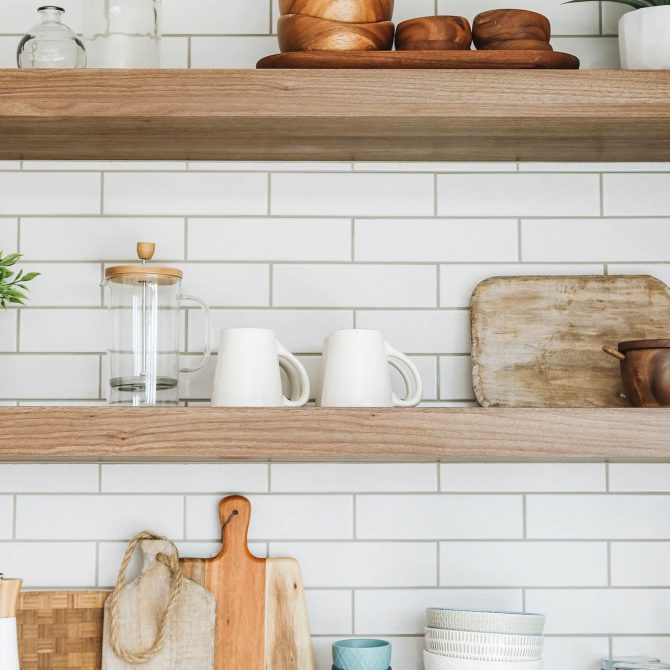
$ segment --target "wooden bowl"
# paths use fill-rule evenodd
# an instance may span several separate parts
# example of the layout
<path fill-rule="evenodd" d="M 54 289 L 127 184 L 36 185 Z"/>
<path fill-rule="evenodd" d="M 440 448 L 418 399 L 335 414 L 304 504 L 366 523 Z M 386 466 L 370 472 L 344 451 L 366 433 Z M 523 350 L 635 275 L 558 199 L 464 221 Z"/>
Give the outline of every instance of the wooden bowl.
<path fill-rule="evenodd" d="M 299 14 L 329 20 L 351 23 L 374 23 L 393 20 L 394 0 L 279 0 L 279 7 L 281 15 Z"/>
<path fill-rule="evenodd" d="M 650 408 L 670 407 L 670 340 L 639 340 L 619 343 L 618 350 L 607 346 L 603 347 L 604 351 L 619 360 L 625 395 L 633 407 Z"/>
<path fill-rule="evenodd" d="M 484 12 L 476 17 L 473 24 L 473 35 L 475 46 L 479 49 L 486 49 L 488 44 L 520 40 L 534 40 L 549 43 L 551 36 L 551 26 L 549 20 L 541 14 L 526 10 L 503 9 Z"/>
<path fill-rule="evenodd" d="M 506 41 L 494 42 L 486 44 L 481 50 L 494 50 L 517 51 L 553 51 L 553 48 L 549 42 L 537 40 L 508 40 Z"/>
<path fill-rule="evenodd" d="M 397 26 L 395 42 L 397 50 L 469 50 L 472 42 L 472 31 L 467 18 L 455 16 L 429 16 L 404 21 Z"/>
<path fill-rule="evenodd" d="M 280 17 L 278 24 L 278 35 L 280 50 L 284 52 L 307 51 L 353 51 L 388 50 L 392 48 L 394 36 L 394 25 L 391 21 L 358 24 L 354 23 L 342 23 L 301 15 L 289 15 Z"/>

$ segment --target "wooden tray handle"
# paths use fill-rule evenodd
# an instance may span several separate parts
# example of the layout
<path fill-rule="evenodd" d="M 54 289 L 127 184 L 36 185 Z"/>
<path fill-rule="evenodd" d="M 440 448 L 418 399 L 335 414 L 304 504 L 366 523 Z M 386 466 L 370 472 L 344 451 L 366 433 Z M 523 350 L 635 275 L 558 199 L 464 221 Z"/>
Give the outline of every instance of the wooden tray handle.
<path fill-rule="evenodd" d="M 248 548 L 248 532 L 251 516 L 251 502 L 243 496 L 229 496 L 221 501 L 219 510 L 222 529 L 222 539 L 223 547 L 222 554 L 235 554 L 247 556 L 251 555 Z"/>
<path fill-rule="evenodd" d="M 604 352 L 620 361 L 625 361 L 626 359 L 625 355 L 620 352 L 616 349 L 610 346 L 606 345 L 601 348 Z"/>

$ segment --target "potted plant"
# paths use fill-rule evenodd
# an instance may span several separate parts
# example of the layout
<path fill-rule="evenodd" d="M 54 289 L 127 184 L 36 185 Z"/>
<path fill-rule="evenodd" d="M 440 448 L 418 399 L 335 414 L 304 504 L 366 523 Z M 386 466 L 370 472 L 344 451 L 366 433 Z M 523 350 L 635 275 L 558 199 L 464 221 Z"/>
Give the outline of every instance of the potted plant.
<path fill-rule="evenodd" d="M 625 13 L 619 23 L 619 37 L 621 64 L 623 69 L 670 69 L 670 0 L 609 0 L 629 6 L 636 11 Z M 570 0 L 570 2 L 585 2 L 594 0 Z"/>
<path fill-rule="evenodd" d="M 15 271 L 15 266 L 21 258 L 21 254 L 15 253 L 4 257 L 2 251 L 0 251 L 0 308 L 6 308 L 8 304 L 16 304 L 23 305 L 27 297 L 24 292 L 28 290 L 26 284 L 39 276 L 39 273 L 33 272 L 24 274 L 23 270 Z"/>

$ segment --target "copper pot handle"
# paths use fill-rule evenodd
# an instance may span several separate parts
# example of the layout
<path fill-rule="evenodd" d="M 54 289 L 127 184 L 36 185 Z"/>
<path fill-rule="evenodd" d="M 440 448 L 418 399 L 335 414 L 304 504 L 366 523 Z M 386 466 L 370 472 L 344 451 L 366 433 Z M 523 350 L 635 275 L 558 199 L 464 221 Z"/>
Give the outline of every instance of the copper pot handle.
<path fill-rule="evenodd" d="M 601 348 L 604 352 L 620 361 L 626 361 L 626 356 L 613 347 L 605 345 Z"/>

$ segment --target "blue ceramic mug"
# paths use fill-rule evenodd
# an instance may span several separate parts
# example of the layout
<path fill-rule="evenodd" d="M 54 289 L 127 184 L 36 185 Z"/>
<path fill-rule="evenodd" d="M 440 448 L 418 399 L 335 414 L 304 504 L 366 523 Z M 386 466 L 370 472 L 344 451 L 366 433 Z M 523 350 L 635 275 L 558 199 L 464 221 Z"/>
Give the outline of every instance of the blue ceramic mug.
<path fill-rule="evenodd" d="M 333 644 L 333 660 L 335 667 L 339 670 L 390 670 L 392 645 L 387 641 L 370 639 L 351 639 L 338 641 Z"/>

